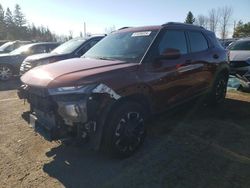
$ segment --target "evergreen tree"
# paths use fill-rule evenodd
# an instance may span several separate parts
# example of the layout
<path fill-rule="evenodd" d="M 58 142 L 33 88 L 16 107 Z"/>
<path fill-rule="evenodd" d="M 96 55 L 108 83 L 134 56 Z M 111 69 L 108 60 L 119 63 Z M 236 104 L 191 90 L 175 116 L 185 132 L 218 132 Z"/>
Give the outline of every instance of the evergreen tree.
<path fill-rule="evenodd" d="M 7 38 L 6 37 L 6 27 L 4 19 L 4 11 L 2 6 L 1 5 L 0 3 L 0 40 L 3 39 Z"/>
<path fill-rule="evenodd" d="M 13 16 L 11 11 L 8 7 L 5 14 L 5 19 L 4 19 L 7 31 L 7 37 L 5 37 L 9 40 L 13 40 L 15 39 L 14 32 L 14 27 Z"/>
<path fill-rule="evenodd" d="M 244 22 L 239 21 L 236 28 L 235 29 L 233 36 L 234 37 L 236 38 L 241 37 L 250 37 L 250 22 L 249 22 L 245 24 L 242 23 Z"/>
<path fill-rule="evenodd" d="M 26 20 L 24 15 L 21 10 L 21 7 L 17 4 L 16 3 L 15 7 L 13 19 L 15 27 L 14 32 L 15 39 L 16 38 L 20 38 L 18 39 L 24 40 L 26 39 L 27 27 L 25 26 L 26 24 Z"/>
<path fill-rule="evenodd" d="M 14 14 L 14 18 L 13 20 L 16 26 L 18 27 L 22 27 L 26 25 L 26 20 L 24 15 L 21 10 L 21 8 L 17 3 L 15 6 Z"/>
<path fill-rule="evenodd" d="M 21 40 L 42 41 L 56 41 L 56 35 L 52 34 L 48 27 L 41 26 L 37 28 L 34 24 L 30 25 L 27 22 L 24 15 L 21 10 L 21 7 L 17 4 L 16 3 L 14 13 L 13 15 L 11 11 L 8 7 L 5 13 L 2 7 L 0 3 L 0 40 L 6 40 L 4 39 L 11 40 Z"/>
<path fill-rule="evenodd" d="M 195 19 L 191 11 L 189 11 L 186 18 L 185 23 L 192 24 L 195 22 Z"/>

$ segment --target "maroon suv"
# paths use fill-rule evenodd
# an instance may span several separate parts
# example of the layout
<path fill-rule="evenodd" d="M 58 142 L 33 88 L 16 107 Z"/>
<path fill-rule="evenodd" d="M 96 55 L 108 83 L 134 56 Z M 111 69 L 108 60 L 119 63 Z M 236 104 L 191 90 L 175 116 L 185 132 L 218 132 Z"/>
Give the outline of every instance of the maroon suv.
<path fill-rule="evenodd" d="M 23 84 L 19 91 L 19 97 L 26 99 L 30 104 L 30 124 L 38 130 L 44 129 L 51 141 L 70 137 L 88 140 L 97 149 L 102 148 L 116 156 L 125 157 L 131 155 L 143 142 L 145 135 L 145 121 L 149 115 L 177 105 L 201 95 L 206 95 L 210 104 L 219 104 L 225 99 L 229 70 L 226 53 L 217 40 L 214 33 L 198 26 L 171 22 L 160 26 L 140 27 L 122 29 L 111 34 L 105 38 L 88 51 L 82 58 L 76 58 L 38 67 L 24 74 L 21 79 Z"/>

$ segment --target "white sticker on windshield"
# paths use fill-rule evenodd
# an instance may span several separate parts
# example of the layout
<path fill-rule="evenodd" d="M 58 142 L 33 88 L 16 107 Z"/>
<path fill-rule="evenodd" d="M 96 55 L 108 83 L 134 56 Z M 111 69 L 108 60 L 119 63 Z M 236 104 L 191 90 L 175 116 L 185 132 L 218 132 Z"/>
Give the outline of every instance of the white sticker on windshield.
<path fill-rule="evenodd" d="M 142 32 L 136 32 L 132 34 L 132 37 L 145 36 L 149 36 L 151 33 L 151 31 L 146 31 Z"/>

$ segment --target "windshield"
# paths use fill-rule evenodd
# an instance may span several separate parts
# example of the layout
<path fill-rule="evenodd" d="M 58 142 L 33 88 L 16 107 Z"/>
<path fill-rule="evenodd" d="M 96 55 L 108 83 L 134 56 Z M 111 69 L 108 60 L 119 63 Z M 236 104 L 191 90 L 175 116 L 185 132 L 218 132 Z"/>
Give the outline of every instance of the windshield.
<path fill-rule="evenodd" d="M 61 54 L 72 53 L 74 51 L 83 44 L 86 40 L 87 39 L 79 38 L 81 39 L 77 38 L 79 39 L 72 39 L 64 43 L 56 48 L 52 51 L 50 52 L 52 53 Z"/>
<path fill-rule="evenodd" d="M 10 54 L 18 54 L 27 53 L 31 46 L 33 46 L 33 44 L 27 44 L 29 45 L 25 45 L 20 47 L 15 50 L 14 49 L 11 53 L 10 51 Z"/>
<path fill-rule="evenodd" d="M 250 40 L 248 41 L 238 41 L 233 43 L 229 45 L 228 49 L 231 50 L 245 50 L 249 51 L 250 49 Z"/>
<path fill-rule="evenodd" d="M 8 42 L 6 43 L 1 46 L 0 47 L 0 51 L 4 51 L 10 46 L 14 44 L 14 42 Z"/>
<path fill-rule="evenodd" d="M 111 34 L 103 39 L 88 51 L 87 51 L 83 57 L 89 58 L 104 59 L 113 59 L 124 60 L 137 63 L 141 60 L 147 49 L 153 40 L 156 35 L 157 31 L 158 30 L 156 30 L 152 31 L 132 32 L 120 32 Z"/>

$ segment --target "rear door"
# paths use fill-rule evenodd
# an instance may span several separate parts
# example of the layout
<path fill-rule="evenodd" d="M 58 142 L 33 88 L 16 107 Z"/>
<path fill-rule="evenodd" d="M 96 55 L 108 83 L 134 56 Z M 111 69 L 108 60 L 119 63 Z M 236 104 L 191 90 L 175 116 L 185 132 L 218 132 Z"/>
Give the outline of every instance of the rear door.
<path fill-rule="evenodd" d="M 187 31 L 187 33 L 189 41 L 190 54 L 191 58 L 190 67 L 192 73 L 192 77 L 193 83 L 192 81 L 193 94 L 198 94 L 208 88 L 212 78 L 211 71 L 209 66 L 210 62 L 214 60 L 214 58 L 209 49 L 209 44 L 207 39 L 204 34 L 200 31 L 196 31 L 190 30 L 191 31 Z"/>

